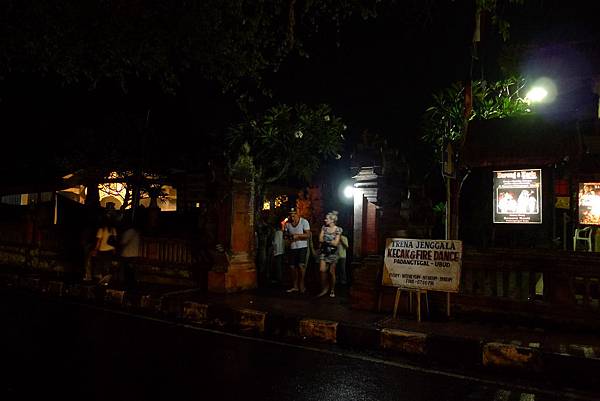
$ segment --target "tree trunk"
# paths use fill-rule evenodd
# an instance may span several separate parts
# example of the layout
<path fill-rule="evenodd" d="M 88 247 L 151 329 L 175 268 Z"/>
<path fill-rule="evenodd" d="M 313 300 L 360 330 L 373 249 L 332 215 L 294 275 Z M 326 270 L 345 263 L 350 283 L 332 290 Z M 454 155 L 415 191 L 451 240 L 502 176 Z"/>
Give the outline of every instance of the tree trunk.
<path fill-rule="evenodd" d="M 463 124 L 458 156 L 460 157 L 466 138 L 468 130 L 469 118 L 472 112 L 472 107 L 473 103 L 472 96 L 473 67 L 478 44 L 480 39 L 480 26 L 479 22 L 480 16 L 476 1 L 472 1 L 468 7 L 469 13 L 473 15 L 472 25 L 468 27 L 469 31 L 468 44 L 468 59 L 464 83 L 464 95 Z M 447 178 L 448 191 L 448 195 L 446 207 L 447 219 L 447 239 L 458 239 L 458 227 L 460 218 L 459 211 L 459 202 L 461 183 L 466 174 L 458 169 L 454 178 Z M 454 157 L 454 155 L 449 155 L 449 157 Z"/>

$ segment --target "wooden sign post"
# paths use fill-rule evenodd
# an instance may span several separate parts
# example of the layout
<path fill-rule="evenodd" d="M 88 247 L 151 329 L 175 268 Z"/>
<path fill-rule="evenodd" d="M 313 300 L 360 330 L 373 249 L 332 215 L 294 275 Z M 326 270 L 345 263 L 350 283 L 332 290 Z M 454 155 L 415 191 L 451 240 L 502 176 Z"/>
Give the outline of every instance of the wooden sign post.
<path fill-rule="evenodd" d="M 446 292 L 446 315 L 450 317 L 450 293 L 459 291 L 461 265 L 462 257 L 462 242 L 455 240 L 431 240 L 392 238 L 387 238 L 382 279 L 382 285 L 397 287 L 394 301 L 393 318 L 396 318 L 402 291 L 408 291 L 409 312 L 412 312 L 412 296 L 414 292 L 417 296 L 417 321 L 421 323 L 421 296 L 425 294 L 426 309 L 429 316 L 429 304 L 428 295 L 429 291 L 435 291 Z M 381 293 L 378 306 L 381 307 Z"/>
<path fill-rule="evenodd" d="M 428 292 L 427 290 L 407 290 L 409 297 L 409 311 L 412 312 L 412 302 L 413 294 L 417 294 L 417 321 L 421 323 L 421 295 L 425 295 L 425 298 L 427 314 L 429 315 L 429 311 Z M 395 319 L 397 315 L 397 311 L 401 295 L 402 289 L 397 287 L 396 292 L 393 313 L 393 318 Z"/>

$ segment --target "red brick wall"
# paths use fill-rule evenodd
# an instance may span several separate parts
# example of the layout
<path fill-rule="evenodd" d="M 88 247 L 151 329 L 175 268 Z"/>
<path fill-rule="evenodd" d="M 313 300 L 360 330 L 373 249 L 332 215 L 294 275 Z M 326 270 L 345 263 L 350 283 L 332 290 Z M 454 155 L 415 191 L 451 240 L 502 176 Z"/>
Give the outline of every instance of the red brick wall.
<path fill-rule="evenodd" d="M 366 218 L 365 222 L 363 226 L 363 256 L 378 254 L 378 236 L 376 216 L 376 207 L 373 203 L 365 202 L 366 206 L 365 214 Z"/>

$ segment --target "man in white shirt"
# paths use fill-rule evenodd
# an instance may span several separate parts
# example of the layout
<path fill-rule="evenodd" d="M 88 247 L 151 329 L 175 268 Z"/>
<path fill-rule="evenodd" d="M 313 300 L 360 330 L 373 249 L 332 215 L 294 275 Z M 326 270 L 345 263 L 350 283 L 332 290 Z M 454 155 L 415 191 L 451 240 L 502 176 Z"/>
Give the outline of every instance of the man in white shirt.
<path fill-rule="evenodd" d="M 296 208 L 291 208 L 289 212 L 289 219 L 285 225 L 284 234 L 285 239 L 290 242 L 288 257 L 288 262 L 292 274 L 293 282 L 293 287 L 287 290 L 288 293 L 298 292 L 303 293 L 305 292 L 304 278 L 306 269 L 308 244 L 310 236 L 310 226 L 307 220 L 298 215 Z"/>
<path fill-rule="evenodd" d="M 123 281 L 125 288 L 131 290 L 135 284 L 135 272 L 133 266 L 133 261 L 139 256 L 140 240 L 140 234 L 134 221 L 126 226 L 120 238 L 121 273 L 121 277 Z"/>

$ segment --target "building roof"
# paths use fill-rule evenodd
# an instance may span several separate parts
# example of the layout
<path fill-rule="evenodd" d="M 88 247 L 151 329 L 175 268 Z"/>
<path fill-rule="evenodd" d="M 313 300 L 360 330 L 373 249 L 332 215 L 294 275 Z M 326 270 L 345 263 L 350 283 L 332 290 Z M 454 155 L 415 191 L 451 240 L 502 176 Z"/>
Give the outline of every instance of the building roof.
<path fill-rule="evenodd" d="M 519 117 L 492 120 L 476 121 L 471 123 L 462 152 L 460 163 L 462 167 L 501 167 L 540 166 L 579 159 L 582 153 L 582 145 L 575 121 L 562 121 L 552 120 L 538 116 L 523 116 Z"/>

